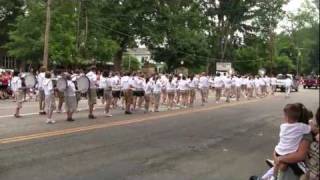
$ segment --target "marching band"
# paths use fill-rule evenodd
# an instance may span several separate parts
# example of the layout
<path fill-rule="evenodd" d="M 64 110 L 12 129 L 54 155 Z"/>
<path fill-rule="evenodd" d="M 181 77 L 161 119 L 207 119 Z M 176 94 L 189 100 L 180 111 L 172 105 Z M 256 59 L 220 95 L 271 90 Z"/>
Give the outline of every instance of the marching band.
<path fill-rule="evenodd" d="M 231 75 L 226 73 L 218 73 L 214 76 L 210 76 L 204 73 L 198 75 L 168 74 L 155 74 L 149 76 L 141 72 L 129 73 L 110 72 L 106 71 L 100 73 L 95 66 L 92 66 L 87 73 L 79 71 L 72 72 L 62 72 L 54 74 L 41 67 L 39 74 L 35 75 L 29 74 L 22 76 L 16 70 L 11 81 L 11 88 L 14 94 L 17 104 L 16 110 L 14 116 L 19 119 L 23 100 L 25 89 L 33 89 L 37 90 L 38 95 L 40 115 L 47 115 L 47 124 L 54 124 L 53 113 L 56 109 L 59 114 L 62 110 L 62 105 L 64 104 L 67 117 L 66 121 L 74 121 L 73 114 L 77 111 L 78 103 L 85 93 L 88 101 L 89 110 L 88 119 L 95 119 L 94 112 L 94 107 L 97 103 L 97 98 L 102 96 L 102 101 L 106 117 L 112 117 L 111 110 L 121 106 L 126 114 L 131 114 L 137 109 L 143 109 L 145 113 L 151 112 L 159 112 L 161 105 L 165 105 L 169 111 L 176 107 L 184 108 L 193 107 L 198 93 L 200 94 L 201 105 L 204 106 L 208 101 L 210 91 L 215 92 L 215 102 L 220 103 L 223 96 L 228 104 L 231 98 L 235 98 L 237 102 L 242 97 L 246 99 L 261 98 L 268 96 L 269 94 L 274 95 L 276 88 L 276 78 L 272 76 Z M 56 107 L 56 97 L 58 97 L 58 107 Z"/>

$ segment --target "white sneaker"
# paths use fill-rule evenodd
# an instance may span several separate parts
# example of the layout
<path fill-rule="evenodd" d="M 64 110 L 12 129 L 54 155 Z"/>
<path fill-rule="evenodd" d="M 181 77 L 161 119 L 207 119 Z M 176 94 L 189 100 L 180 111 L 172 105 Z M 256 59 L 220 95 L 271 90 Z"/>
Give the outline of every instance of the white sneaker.
<path fill-rule="evenodd" d="M 107 117 L 111 117 L 113 116 L 109 113 L 107 113 L 106 115 Z"/>
<path fill-rule="evenodd" d="M 52 125 L 53 124 L 57 122 L 55 120 L 51 120 Z"/>
<path fill-rule="evenodd" d="M 51 122 L 51 119 L 47 119 L 46 122 L 48 124 L 52 123 Z"/>

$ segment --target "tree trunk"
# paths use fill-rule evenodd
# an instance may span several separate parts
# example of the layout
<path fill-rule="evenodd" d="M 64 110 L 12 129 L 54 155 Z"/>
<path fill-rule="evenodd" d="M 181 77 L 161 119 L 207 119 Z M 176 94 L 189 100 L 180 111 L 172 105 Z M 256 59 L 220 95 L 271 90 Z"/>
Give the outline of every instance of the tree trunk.
<path fill-rule="evenodd" d="M 79 0 L 78 1 L 78 8 L 77 6 L 78 10 L 78 14 L 77 14 L 78 16 L 77 21 L 76 36 L 76 48 L 78 54 L 80 47 L 80 28 L 81 12 L 81 7 L 82 9 L 81 5 L 81 1 Z"/>
<path fill-rule="evenodd" d="M 121 49 L 123 48 L 119 49 L 116 53 L 114 57 L 114 70 L 117 71 L 121 71 L 122 69 L 122 63 L 123 49 Z"/>
<path fill-rule="evenodd" d="M 270 29 L 269 40 L 269 56 L 271 65 L 270 66 L 270 73 L 273 73 L 274 65 L 274 45 L 275 47 L 274 43 L 275 37 L 273 36 L 275 36 L 273 31 L 271 30 Z"/>
<path fill-rule="evenodd" d="M 44 36 L 44 48 L 43 61 L 43 65 L 46 69 L 47 68 L 49 63 L 48 64 L 48 59 L 49 43 L 49 35 L 50 29 L 51 11 L 50 13 L 51 0 L 47 0 L 47 3 L 46 18 L 45 35 Z"/>

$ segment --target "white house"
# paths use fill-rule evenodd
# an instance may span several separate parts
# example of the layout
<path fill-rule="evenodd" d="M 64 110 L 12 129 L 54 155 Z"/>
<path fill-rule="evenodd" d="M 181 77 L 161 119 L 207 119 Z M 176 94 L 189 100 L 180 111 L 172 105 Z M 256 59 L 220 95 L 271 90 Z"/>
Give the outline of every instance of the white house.
<path fill-rule="evenodd" d="M 127 50 L 126 54 L 130 55 L 134 57 L 139 61 L 141 65 L 145 64 L 147 62 L 151 64 L 156 64 L 156 63 L 152 58 L 151 52 L 147 49 L 149 48 L 133 48 L 131 49 L 127 49 Z"/>

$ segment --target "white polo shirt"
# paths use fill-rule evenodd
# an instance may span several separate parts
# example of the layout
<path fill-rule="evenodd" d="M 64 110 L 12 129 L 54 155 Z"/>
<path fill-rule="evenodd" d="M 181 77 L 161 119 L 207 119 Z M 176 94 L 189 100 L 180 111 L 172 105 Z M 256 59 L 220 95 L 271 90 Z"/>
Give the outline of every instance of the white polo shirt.
<path fill-rule="evenodd" d="M 209 79 L 205 76 L 201 76 L 199 80 L 199 88 L 201 89 L 210 87 L 209 86 Z"/>
<path fill-rule="evenodd" d="M 229 77 L 225 77 L 224 80 L 224 84 L 226 89 L 230 89 L 232 84 L 231 78 Z"/>
<path fill-rule="evenodd" d="M 90 82 L 90 89 L 96 89 L 97 77 L 96 73 L 95 73 L 92 71 L 88 72 L 86 75 L 88 78 Z"/>
<path fill-rule="evenodd" d="M 40 73 L 39 73 L 37 77 L 38 87 L 39 90 L 43 90 L 43 82 L 46 78 L 45 79 L 45 74 L 46 73 L 42 72 Z"/>
<path fill-rule="evenodd" d="M 186 80 L 181 79 L 178 84 L 178 89 L 183 91 L 188 90 L 189 90 L 189 82 L 190 81 Z"/>
<path fill-rule="evenodd" d="M 53 95 L 54 93 L 53 84 L 51 79 L 49 79 L 45 78 L 43 82 L 43 89 L 46 96 Z"/>
<path fill-rule="evenodd" d="M 67 83 L 67 88 L 64 95 L 69 97 L 76 96 L 76 90 L 75 85 L 72 80 L 68 80 Z"/>
<path fill-rule="evenodd" d="M 235 86 L 237 87 L 241 87 L 242 83 L 242 82 L 241 78 L 235 77 Z"/>
<path fill-rule="evenodd" d="M 22 82 L 20 78 L 21 77 L 16 76 L 12 78 L 11 83 L 11 88 L 13 92 L 17 92 L 22 86 Z"/>
<path fill-rule="evenodd" d="M 214 87 L 217 88 L 222 88 L 224 86 L 224 82 L 222 78 L 223 77 L 217 76 L 214 78 Z"/>
<path fill-rule="evenodd" d="M 121 82 L 119 81 L 121 81 L 119 77 L 120 76 L 113 76 L 111 79 L 112 92 L 113 91 L 120 91 L 121 89 Z"/>
<path fill-rule="evenodd" d="M 133 86 L 134 88 L 134 81 L 132 77 L 127 76 L 123 76 L 121 79 L 121 86 L 122 90 L 127 90 L 132 89 Z"/>
<path fill-rule="evenodd" d="M 160 80 L 158 80 L 154 83 L 153 92 L 157 94 L 161 92 L 161 89 L 162 85 Z"/>

